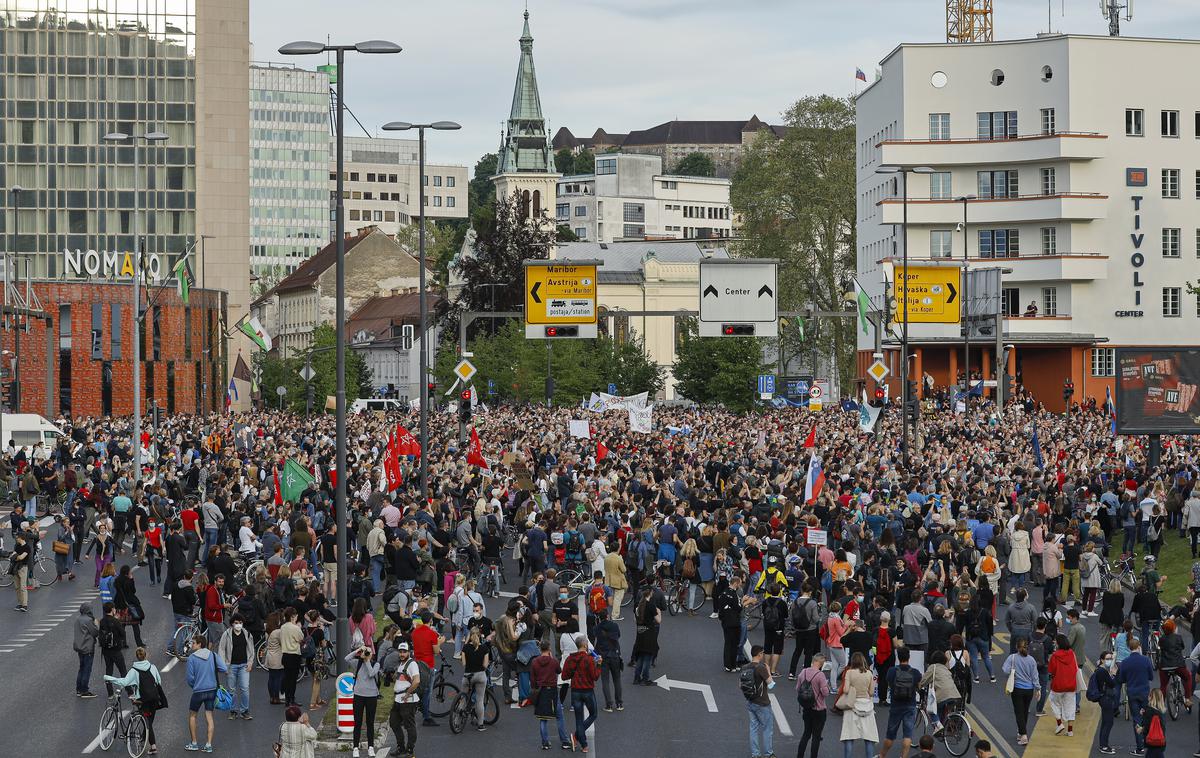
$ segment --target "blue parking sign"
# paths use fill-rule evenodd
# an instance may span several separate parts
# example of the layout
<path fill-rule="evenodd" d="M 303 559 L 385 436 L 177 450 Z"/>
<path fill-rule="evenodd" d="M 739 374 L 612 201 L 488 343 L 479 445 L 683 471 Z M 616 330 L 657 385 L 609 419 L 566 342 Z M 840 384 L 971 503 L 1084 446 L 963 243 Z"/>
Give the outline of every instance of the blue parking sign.
<path fill-rule="evenodd" d="M 608 386 L 607 394 L 613 395 L 617 395 L 617 385 L 614 383 L 609 383 Z"/>
<path fill-rule="evenodd" d="M 775 375 L 759 375 L 758 380 L 758 390 L 759 394 L 774 394 L 775 390 Z"/>

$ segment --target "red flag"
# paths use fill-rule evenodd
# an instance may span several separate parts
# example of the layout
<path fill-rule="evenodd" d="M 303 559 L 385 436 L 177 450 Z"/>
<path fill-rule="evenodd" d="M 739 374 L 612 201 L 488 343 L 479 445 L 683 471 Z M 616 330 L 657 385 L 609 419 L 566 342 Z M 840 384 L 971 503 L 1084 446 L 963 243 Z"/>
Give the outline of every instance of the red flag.
<path fill-rule="evenodd" d="M 401 484 L 401 474 L 398 459 L 399 454 L 398 449 L 397 435 L 389 435 L 384 457 L 383 466 L 389 492 L 393 491 L 399 488 Z"/>
<path fill-rule="evenodd" d="M 596 450 L 596 461 L 604 461 L 608 455 L 609 451 L 606 445 L 601 441 L 597 443 Z"/>
<path fill-rule="evenodd" d="M 278 469 L 277 467 L 273 469 L 275 496 L 274 494 L 274 501 L 277 506 L 283 506 L 283 501 L 281 487 L 278 473 Z"/>
<path fill-rule="evenodd" d="M 335 488 L 337 487 L 337 472 L 336 468 L 332 467 L 329 470 L 329 480 L 332 487 Z"/>
<path fill-rule="evenodd" d="M 474 427 L 471 428 L 471 437 L 467 455 L 467 461 L 468 465 L 474 465 L 487 470 L 489 467 L 482 454 L 482 446 L 481 441 Z"/>
<path fill-rule="evenodd" d="M 398 455 L 411 456 L 418 458 L 421 456 L 421 448 L 420 444 L 409 431 L 401 424 L 397 424 L 396 435 L 398 441 L 397 448 Z"/>
<path fill-rule="evenodd" d="M 805 441 L 804 446 L 806 448 L 811 448 L 815 447 L 815 425 L 810 431 Z"/>

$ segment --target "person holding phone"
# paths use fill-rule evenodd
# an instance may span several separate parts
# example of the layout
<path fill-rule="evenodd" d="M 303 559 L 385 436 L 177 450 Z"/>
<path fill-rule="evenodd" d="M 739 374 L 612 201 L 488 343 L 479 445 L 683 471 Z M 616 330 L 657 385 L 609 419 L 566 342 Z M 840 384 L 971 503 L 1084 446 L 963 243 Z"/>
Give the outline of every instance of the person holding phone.
<path fill-rule="evenodd" d="M 350 652 L 345 659 L 353 668 L 354 676 L 353 699 L 353 715 L 354 721 L 352 745 L 352 758 L 360 758 L 360 737 L 365 723 L 368 756 L 375 756 L 375 718 L 380 692 L 379 682 L 380 666 L 373 658 L 373 653 L 370 647 L 363 645 Z"/>

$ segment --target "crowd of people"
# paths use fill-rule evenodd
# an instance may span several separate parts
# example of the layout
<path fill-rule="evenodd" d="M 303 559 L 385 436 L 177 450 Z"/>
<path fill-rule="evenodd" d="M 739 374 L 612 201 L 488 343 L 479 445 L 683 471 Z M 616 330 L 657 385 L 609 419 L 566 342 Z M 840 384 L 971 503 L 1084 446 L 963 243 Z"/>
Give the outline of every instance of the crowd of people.
<path fill-rule="evenodd" d="M 843 749 L 907 755 L 921 713 L 938 738 L 981 686 L 1003 687 L 1012 702 L 1016 745 L 1028 743 L 1031 714 L 1052 713 L 1058 732 L 1070 739 L 1082 698 L 1100 704 L 1100 751 L 1111 755 L 1114 719 L 1123 706 L 1133 712 L 1133 754 L 1162 755 L 1164 692 L 1173 673 L 1183 678 L 1190 710 L 1199 617 L 1194 587 L 1181 597 L 1160 597 L 1166 577 L 1155 568 L 1165 540 L 1189 537 L 1193 557 L 1200 537 L 1200 445 L 1175 437 L 1159 465 L 1150 466 L 1141 440 L 1111 436 L 1107 415 L 1093 405 L 1057 415 L 1017 402 L 1000 414 L 983 400 L 965 413 L 926 413 L 908 452 L 899 449 L 899 415 L 885 413 L 875 434 L 862 434 L 857 413 L 782 409 L 739 415 L 717 408 L 657 408 L 652 434 L 630 432 L 622 413 L 589 414 L 590 438 L 571 437 L 567 423 L 587 411 L 503 406 L 474 417 L 487 466 L 471 463 L 452 417 L 435 415 L 427 452 L 430 492 L 420 495 L 417 456 L 400 459 L 401 488 L 387 489 L 388 437 L 409 418 L 370 414 L 350 418 L 346 472 L 336 471 L 332 417 L 267 412 L 167 419 L 130 451 L 128 419 L 59 419 L 66 436 L 55 449 L 3 447 L 0 478 L 11 494 L 12 563 L 18 611 L 27 611 L 37 551 L 51 549 L 62 581 L 94 581 L 102 605 L 83 604 L 76 622 L 77 696 L 88 699 L 95 649 L 99 647 L 109 695 L 126 688 L 153 727 L 162 675 L 146 655 L 152 643 L 188 660 L 190 750 L 213 751 L 215 710 L 249 721 L 251 680 L 265 680 L 271 703 L 287 711 L 278 737 L 282 756 L 310 755 L 316 735 L 306 716 L 325 707 L 323 683 L 340 669 L 354 673 L 355 754 L 375 755 L 377 701 L 391 699 L 388 721 L 400 755 L 413 754 L 420 729 L 438 723 L 429 710 L 448 652 L 473 703 L 475 729 L 487 730 L 486 694 L 498 678 L 504 701 L 532 712 L 541 747 L 583 750 L 599 713 L 624 710 L 623 685 L 650 685 L 661 641 L 676 641 L 666 611 L 687 586 L 724 636 L 723 655 L 712 665 L 746 696 L 751 758 L 775 756 L 771 693 L 782 679 L 794 684 L 804 727 L 796 754 L 818 756 L 830 710 L 840 714 Z M 190 639 L 143 640 L 142 625 L 156 612 L 195 632 Z M 284 500 L 277 475 L 288 460 L 310 473 L 311 481 Z M 350 616 L 349 659 L 336 662 L 332 645 L 338 611 Z M 333 515 L 333 485 L 341 477 L 348 489 L 349 517 L 340 525 Z M 507 567 L 515 598 L 499 599 L 488 579 Z M 338 570 L 350 572 L 349 608 L 334 603 Z M 1103 631 L 1098 649 L 1088 637 L 1085 618 L 1095 618 Z M 993 662 L 995 635 L 1006 634 L 1010 654 Z M 1128 558 L 1131 592 L 1113 567 Z M 134 661 L 126 667 L 127 631 L 135 637 Z M 338 530 L 345 530 L 350 554 L 338 553 Z M 311 679 L 307 702 L 296 693 L 304 676 Z M 633 615 L 633 634 L 621 635 L 625 613 Z M 875 711 L 888 709 L 882 741 Z M 129 569 L 144 565 L 146 590 Z"/>

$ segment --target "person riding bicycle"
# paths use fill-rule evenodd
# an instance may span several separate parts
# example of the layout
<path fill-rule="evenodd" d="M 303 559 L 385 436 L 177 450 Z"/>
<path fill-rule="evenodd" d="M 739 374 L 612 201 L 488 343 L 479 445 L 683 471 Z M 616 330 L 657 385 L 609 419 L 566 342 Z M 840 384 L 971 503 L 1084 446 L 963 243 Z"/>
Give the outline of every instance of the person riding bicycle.
<path fill-rule="evenodd" d="M 945 651 L 937 650 L 932 653 L 929 666 L 919 681 L 918 686 L 923 692 L 932 684 L 937 700 L 937 714 L 931 714 L 931 721 L 936 725 L 935 735 L 941 732 L 944 728 L 943 721 L 952 702 L 959 700 L 962 696 L 955 684 L 953 674 L 946 665 L 947 656 Z M 923 696 L 918 702 L 924 702 Z"/>
<path fill-rule="evenodd" d="M 1175 621 L 1168 619 L 1161 624 L 1162 633 L 1158 643 L 1160 687 L 1165 694 L 1170 676 L 1175 673 L 1179 674 L 1184 685 L 1185 705 L 1190 714 L 1191 709 L 1192 675 L 1185 658 L 1185 643 L 1181 634 L 1177 633 Z"/>

